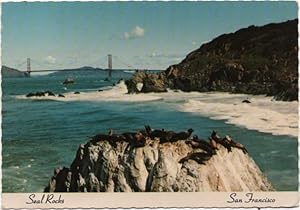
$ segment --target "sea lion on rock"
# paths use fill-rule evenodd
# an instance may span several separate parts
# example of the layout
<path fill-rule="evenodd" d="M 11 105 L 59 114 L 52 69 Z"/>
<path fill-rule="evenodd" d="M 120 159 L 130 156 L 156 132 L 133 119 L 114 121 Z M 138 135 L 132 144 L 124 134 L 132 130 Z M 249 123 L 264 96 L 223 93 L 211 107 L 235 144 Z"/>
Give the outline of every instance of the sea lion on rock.
<path fill-rule="evenodd" d="M 81 94 L 79 93 L 81 92 L 78 91 L 74 92 L 74 94 Z"/>
<path fill-rule="evenodd" d="M 211 146 L 214 150 L 218 149 L 217 144 L 217 142 L 215 140 L 210 137 L 209 138 L 209 142 Z"/>
<path fill-rule="evenodd" d="M 246 99 L 241 102 L 243 103 L 252 103 L 247 99 Z"/>
<path fill-rule="evenodd" d="M 166 132 L 164 129 L 159 130 L 155 130 L 150 127 L 149 125 L 145 125 L 145 131 L 148 137 L 152 138 L 150 139 L 159 138 L 165 138 Z"/>
<path fill-rule="evenodd" d="M 145 146 L 146 142 L 146 139 L 144 135 L 140 132 L 134 133 L 129 132 L 127 133 L 123 133 L 122 135 L 125 139 L 126 142 L 130 142 L 129 143 L 128 147 L 130 145 L 133 147 L 141 147 Z M 126 147 L 125 151 L 127 149 Z"/>
<path fill-rule="evenodd" d="M 66 97 L 62 94 L 58 94 L 58 97 Z"/>
<path fill-rule="evenodd" d="M 231 146 L 230 142 L 222 140 L 219 136 L 215 130 L 214 129 L 211 135 L 211 137 L 215 142 L 220 144 L 225 147 L 228 151 L 229 152 L 231 152 Z"/>
<path fill-rule="evenodd" d="M 196 148 L 195 149 L 199 148 L 211 155 L 217 154 L 216 153 L 216 151 L 212 148 L 210 144 L 203 140 L 198 139 L 198 140 L 193 139 L 191 140 L 186 141 L 186 144 L 188 144 L 192 146 L 192 148 Z"/>
<path fill-rule="evenodd" d="M 245 147 L 245 146 L 240 143 L 236 142 L 227 135 L 226 135 L 224 139 L 222 140 L 229 142 L 230 145 L 234 147 L 238 148 L 242 150 L 244 154 L 248 153 L 248 152 Z"/>
<path fill-rule="evenodd" d="M 192 133 L 194 130 L 191 128 L 186 131 L 188 132 L 184 132 L 176 133 L 175 136 L 174 134 L 170 140 L 172 142 L 180 140 L 188 139 L 190 138 Z"/>
<path fill-rule="evenodd" d="M 212 139 L 218 142 L 219 141 L 222 139 L 220 137 L 215 130 L 213 130 L 211 136 Z"/>
<path fill-rule="evenodd" d="M 190 159 L 194 160 L 199 164 L 204 164 L 205 166 L 205 162 L 203 161 L 208 161 L 211 157 L 212 155 L 206 153 L 200 152 L 195 152 L 197 153 L 193 153 L 189 154 L 185 157 L 180 160 L 179 163 L 181 163 L 181 164 Z"/>

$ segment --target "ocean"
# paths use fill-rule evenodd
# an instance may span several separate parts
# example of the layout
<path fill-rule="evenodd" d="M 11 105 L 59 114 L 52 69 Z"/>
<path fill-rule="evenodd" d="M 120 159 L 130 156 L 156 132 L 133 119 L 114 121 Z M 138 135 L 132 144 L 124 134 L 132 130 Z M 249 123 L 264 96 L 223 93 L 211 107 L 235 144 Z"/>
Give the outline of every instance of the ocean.
<path fill-rule="evenodd" d="M 70 166 L 75 156 L 78 146 L 88 141 L 88 136 L 92 136 L 98 133 L 106 133 L 110 127 L 117 133 L 140 130 L 147 124 L 154 128 L 163 128 L 168 130 L 183 131 L 193 127 L 195 134 L 207 140 L 212 130 L 217 130 L 220 136 L 229 135 L 239 142 L 245 145 L 251 156 L 278 191 L 298 191 L 298 102 L 283 102 L 273 101 L 271 97 L 244 95 L 245 94 L 183 92 L 170 90 L 166 93 L 157 93 L 128 95 L 124 82 L 114 85 L 121 78 L 126 79 L 130 78 L 132 74 L 120 71 L 113 72 L 113 81 L 104 81 L 108 73 L 99 71 L 90 71 L 88 72 L 63 72 L 40 76 L 33 75 L 29 78 L 2 78 L 2 188 L 3 192 L 42 192 L 52 175 L 55 167 L 62 166 Z M 47 90 L 64 94 L 66 98 L 60 98 L 48 96 L 41 98 L 28 98 L 24 96 L 30 92 L 45 91 Z M 75 83 L 66 87 L 61 83 L 68 77 L 75 78 Z M 247 98 L 251 100 L 250 104 L 240 103 Z M 73 93 L 80 90 L 80 94 Z"/>

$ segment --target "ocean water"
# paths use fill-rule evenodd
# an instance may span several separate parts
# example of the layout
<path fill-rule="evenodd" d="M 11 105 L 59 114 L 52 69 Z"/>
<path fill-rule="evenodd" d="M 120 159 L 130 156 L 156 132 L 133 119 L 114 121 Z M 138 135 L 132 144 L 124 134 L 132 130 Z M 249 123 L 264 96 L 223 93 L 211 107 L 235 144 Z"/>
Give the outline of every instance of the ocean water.
<path fill-rule="evenodd" d="M 277 102 L 268 97 L 221 93 L 186 93 L 171 90 L 167 93 L 160 93 L 128 95 L 126 87 L 123 83 L 113 86 L 119 79 L 131 78 L 131 74 L 119 71 L 113 73 L 113 78 L 111 82 L 104 81 L 106 72 L 71 72 L 26 78 L 4 78 L 2 82 L 2 148 L 2 182 L 3 192 L 42 192 L 52 174 L 55 167 L 62 166 L 69 166 L 74 158 L 79 145 L 87 142 L 88 137 L 100 132 L 107 132 L 110 127 L 116 132 L 135 131 L 142 129 L 144 125 L 148 124 L 155 128 L 162 128 L 179 131 L 183 131 L 192 128 L 199 137 L 207 138 L 214 128 L 221 136 L 229 135 L 246 146 L 251 156 L 278 191 L 298 191 L 298 102 Z M 63 93 L 67 98 L 48 97 L 40 98 L 25 98 L 26 93 L 49 90 L 58 93 Z M 66 77 L 73 77 L 76 82 L 66 88 L 61 84 Z M 250 104 L 242 104 L 241 100 L 248 98 L 253 102 Z M 81 94 L 73 93 L 80 90 Z M 104 91 L 98 92 L 99 88 Z"/>

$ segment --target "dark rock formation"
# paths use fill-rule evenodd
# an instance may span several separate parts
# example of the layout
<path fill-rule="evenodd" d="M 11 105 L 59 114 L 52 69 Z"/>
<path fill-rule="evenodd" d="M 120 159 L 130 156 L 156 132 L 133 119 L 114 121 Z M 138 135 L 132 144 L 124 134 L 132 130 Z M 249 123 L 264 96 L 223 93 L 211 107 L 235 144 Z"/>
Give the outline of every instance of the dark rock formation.
<path fill-rule="evenodd" d="M 112 129 L 109 134 L 99 134 L 93 137 L 88 143 L 80 145 L 75 158 L 69 168 L 58 168 L 54 170 L 54 174 L 44 192 L 162 192 L 185 192 L 208 191 L 270 191 L 274 189 L 249 155 L 243 152 L 243 147 L 236 142 L 229 151 L 219 142 L 215 144 L 214 149 L 209 142 L 197 138 L 197 136 L 191 137 L 192 130 L 176 133 L 172 131 L 158 130 L 149 130 L 145 130 L 134 133 L 113 134 Z M 181 135 L 187 133 L 186 139 L 166 140 L 161 139 L 170 133 L 173 135 Z"/>
<path fill-rule="evenodd" d="M 32 92 L 27 94 L 26 97 L 37 97 L 52 96 L 57 96 L 51 91 L 47 90 L 47 91 L 42 92 L 44 91 Z"/>
<path fill-rule="evenodd" d="M 132 79 L 124 81 L 128 88 L 128 93 L 136 93 L 141 92 L 145 93 L 154 92 L 165 92 L 167 91 L 166 87 L 167 87 L 165 83 L 162 79 L 160 74 L 148 73 L 146 73 L 142 71 L 139 71 L 133 75 Z M 141 85 L 140 89 L 138 88 L 139 84 L 141 84 Z"/>
<path fill-rule="evenodd" d="M 140 72 L 136 73 L 131 80 L 126 82 L 130 93 L 135 92 L 146 92 L 170 88 L 185 91 L 223 91 L 235 93 L 258 94 L 265 94 L 273 97 L 277 100 L 283 100 L 287 101 L 298 100 L 298 33 L 297 29 L 298 19 L 290 21 L 270 24 L 261 27 L 253 26 L 239 30 L 234 33 L 226 34 L 220 36 L 208 43 L 204 44 L 198 49 L 187 55 L 185 59 L 178 64 L 171 66 L 163 72 L 159 73 L 155 76 L 151 75 L 151 80 L 147 74 Z M 139 91 L 136 90 L 136 83 L 143 82 L 146 87 Z"/>

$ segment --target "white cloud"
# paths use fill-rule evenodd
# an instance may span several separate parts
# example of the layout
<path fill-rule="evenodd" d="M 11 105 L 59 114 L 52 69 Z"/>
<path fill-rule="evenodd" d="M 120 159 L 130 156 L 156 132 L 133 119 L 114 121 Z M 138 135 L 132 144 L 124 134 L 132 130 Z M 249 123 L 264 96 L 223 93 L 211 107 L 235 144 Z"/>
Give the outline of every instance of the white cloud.
<path fill-rule="evenodd" d="M 47 63 L 52 64 L 56 63 L 56 58 L 50 55 L 46 57 L 45 60 Z"/>
<path fill-rule="evenodd" d="M 124 38 L 127 39 L 132 39 L 136 38 L 143 37 L 145 33 L 145 31 L 142 27 L 138 26 L 136 26 L 129 32 L 125 32 L 124 34 Z"/>

